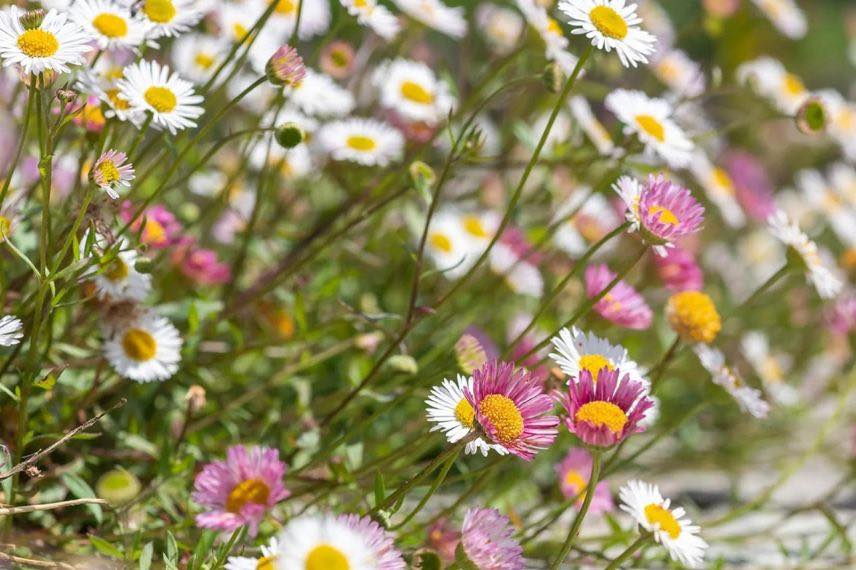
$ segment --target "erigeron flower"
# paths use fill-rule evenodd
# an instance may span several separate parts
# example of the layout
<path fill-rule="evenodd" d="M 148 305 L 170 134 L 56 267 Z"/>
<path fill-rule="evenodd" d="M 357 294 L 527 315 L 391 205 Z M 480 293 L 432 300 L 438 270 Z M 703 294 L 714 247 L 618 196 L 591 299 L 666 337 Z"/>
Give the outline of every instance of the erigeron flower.
<path fill-rule="evenodd" d="M 521 368 L 516 369 L 512 363 L 493 361 L 474 371 L 472 387 L 464 387 L 464 394 L 475 413 L 475 422 L 486 441 L 502 447 L 508 452 L 528 461 L 532 460 L 538 451 L 549 446 L 557 435 L 558 418 L 550 413 L 553 406 L 551 398 L 542 392 L 541 387 L 534 381 L 530 372 Z"/>
<path fill-rule="evenodd" d="M 116 373 L 125 378 L 142 383 L 167 380 L 178 371 L 181 354 L 182 340 L 177 330 L 168 319 L 149 312 L 145 312 L 114 330 L 104 346 L 104 354 Z"/>
<path fill-rule="evenodd" d="M 151 275 L 137 271 L 135 265 L 139 257 L 136 250 L 128 248 L 126 244 L 123 242 L 118 245 L 118 253 L 111 257 L 106 257 L 100 261 L 101 268 L 94 276 L 95 288 L 102 299 L 113 302 L 124 300 L 138 302 L 143 300 L 151 290 Z"/>
<path fill-rule="evenodd" d="M 569 383 L 566 390 L 557 391 L 556 397 L 564 407 L 567 415 L 563 420 L 569 431 L 574 434 L 586 445 L 601 448 L 609 448 L 619 443 L 631 435 L 645 430 L 640 423 L 653 404 L 646 394 L 646 387 L 640 382 L 631 380 L 630 376 L 619 369 L 604 367 L 594 375 L 586 369 L 581 370 L 577 381 Z"/>
<path fill-rule="evenodd" d="M 195 120 L 203 114 L 203 108 L 199 105 L 203 100 L 202 96 L 195 94 L 191 83 L 181 78 L 166 66 L 161 66 L 157 61 L 143 61 L 130 65 L 125 69 L 124 78 L 119 81 L 117 85 L 123 98 L 127 100 L 131 108 L 143 112 L 151 113 L 153 125 L 166 129 L 173 135 L 179 130 L 196 126 Z"/>
<path fill-rule="evenodd" d="M 575 189 L 570 199 L 558 207 L 555 214 L 554 223 L 559 224 L 554 234 L 554 239 L 556 246 L 575 258 L 582 256 L 591 247 L 620 225 L 622 221 L 615 209 L 602 194 L 592 193 L 590 188 L 583 186 Z M 618 242 L 610 240 L 602 245 L 598 253 L 605 254 L 614 250 Z"/>
<path fill-rule="evenodd" d="M 469 326 L 455 344 L 454 349 L 456 360 L 460 369 L 466 374 L 471 374 L 490 360 L 496 359 L 499 355 L 499 351 L 495 344 L 486 333 L 477 327 Z"/>
<path fill-rule="evenodd" d="M 352 514 L 336 516 L 328 512 L 315 515 L 303 515 L 291 518 L 277 535 L 278 547 L 275 570 L 405 570 L 406 564 L 400 552 L 395 546 L 393 535 L 369 517 Z"/>
<path fill-rule="evenodd" d="M 307 68 L 305 75 L 302 80 L 285 88 L 284 94 L 288 99 L 290 105 L 295 107 L 307 115 L 325 117 L 343 117 L 349 114 L 354 108 L 356 104 L 353 96 L 350 91 L 342 87 L 328 76 Z"/>
<path fill-rule="evenodd" d="M 647 56 L 654 52 L 655 37 L 639 27 L 643 20 L 636 13 L 637 5 L 623 0 L 561 0 L 558 6 L 559 10 L 569 17 L 572 28 L 572 33 L 584 35 L 591 40 L 592 44 L 599 49 L 609 52 L 614 50 L 625 67 L 635 67 L 640 63 L 647 63 Z"/>
<path fill-rule="evenodd" d="M 522 231 L 517 228 L 511 227 L 505 230 L 490 252 L 489 257 L 491 270 L 498 274 L 503 276 L 505 282 L 515 293 L 537 298 L 543 294 L 544 282 L 537 265 L 540 260 L 540 255 L 534 252 L 533 248 L 526 239 Z M 492 228 L 483 243 L 474 245 L 474 253 L 473 257 L 477 257 L 484 249 L 495 232 Z"/>
<path fill-rule="evenodd" d="M 141 212 L 139 216 L 135 217 L 137 207 L 129 201 L 124 201 L 120 209 L 120 216 L 123 222 L 130 224 L 131 231 L 139 237 L 140 242 L 151 248 L 161 249 L 174 245 L 179 242 L 182 226 L 174 214 L 161 204 L 153 204 Z"/>
<path fill-rule="evenodd" d="M 46 13 L 28 13 L 13 5 L 0 13 L 0 56 L 3 60 L 4 66 L 18 65 L 26 75 L 35 75 L 47 71 L 62 73 L 71 71 L 69 67 L 84 64 L 86 55 L 92 48 L 91 43 L 92 37 L 79 25 L 69 19 L 67 13 L 51 10 Z M 32 21 L 25 27 L 21 19 L 29 16 Z"/>
<path fill-rule="evenodd" d="M 278 48 L 268 60 L 266 67 L 266 73 L 270 82 L 278 86 L 286 86 L 298 84 L 306 77 L 306 69 L 303 60 L 295 48 L 285 45 Z"/>
<path fill-rule="evenodd" d="M 805 273 L 808 280 L 822 298 L 829 299 L 838 295 L 842 288 L 842 283 L 822 257 L 816 244 L 792 222 L 783 211 L 779 210 L 769 218 L 768 223 L 771 234 L 787 247 L 790 262 L 797 264 Z"/>
<path fill-rule="evenodd" d="M 637 363 L 629 358 L 627 350 L 619 345 L 614 345 L 590 332 L 586 333 L 573 326 L 571 330 L 564 328 L 550 340 L 556 350 L 549 355 L 568 376 L 568 382 L 578 382 L 582 371 L 586 369 L 597 383 L 599 371 L 620 369 L 630 379 L 643 385 L 647 388 L 649 384 L 641 375 Z"/>
<path fill-rule="evenodd" d="M 610 156 L 616 151 L 616 147 L 609 133 L 600 121 L 594 114 L 587 100 L 582 96 L 572 96 L 569 101 L 569 106 L 573 117 L 582 129 L 601 155 Z"/>
<path fill-rule="evenodd" d="M 641 330 L 649 328 L 653 318 L 653 312 L 640 294 L 622 279 L 594 305 L 594 310 L 602 317 L 620 326 L 632 329 Z M 589 265 L 585 271 L 585 277 L 586 295 L 590 300 L 596 297 L 618 276 L 604 264 Z"/>
<path fill-rule="evenodd" d="M 515 529 L 510 520 L 495 509 L 485 508 L 471 508 L 465 513 L 462 528 L 460 547 L 469 562 L 478 570 L 523 570 L 526 566 L 522 548 L 514 537 Z"/>
<path fill-rule="evenodd" d="M 473 379 L 459 374 L 456 382 L 446 379 L 439 385 L 432 388 L 428 398 L 425 402 L 428 421 L 436 424 L 430 431 L 443 431 L 449 443 L 455 443 L 471 434 L 475 426 L 475 411 L 464 395 L 464 391 L 472 389 Z M 479 452 L 486 457 L 491 449 L 501 455 L 508 454 L 502 445 L 490 444 L 481 437 L 477 437 L 465 445 L 465 454 L 472 454 Z"/>
<path fill-rule="evenodd" d="M 675 94 L 681 97 L 694 97 L 703 93 L 706 87 L 704 72 L 700 65 L 688 57 L 686 53 L 680 50 L 675 49 L 658 56 L 652 65 L 655 75 Z"/>
<path fill-rule="evenodd" d="M 95 39 L 100 49 L 135 48 L 143 43 L 149 28 L 149 24 L 131 14 L 129 8 L 116 0 L 78 0 L 69 12 L 76 22 L 90 35 Z"/>
<path fill-rule="evenodd" d="M 685 291 L 702 290 L 704 283 L 704 275 L 693 254 L 680 247 L 668 248 L 665 256 L 656 255 L 652 258 L 658 275 L 668 290 L 675 293 Z"/>
<path fill-rule="evenodd" d="M 385 123 L 372 119 L 353 117 L 347 119 L 326 124 L 318 131 L 317 140 L 322 151 L 338 161 L 350 161 L 366 166 L 386 166 L 401 159 L 403 153 L 404 141 L 401 133 Z"/>
<path fill-rule="evenodd" d="M 467 33 L 467 21 L 462 7 L 449 7 L 440 0 L 393 0 L 397 7 L 409 16 L 427 26 L 456 39 L 462 38 Z"/>
<path fill-rule="evenodd" d="M 352 16 L 356 17 L 359 23 L 370 28 L 378 35 L 387 40 L 391 40 L 397 35 L 400 30 L 400 25 L 395 15 L 382 5 L 378 4 L 377 0 L 340 0 L 340 2 Z"/>
<path fill-rule="evenodd" d="M 230 556 L 227 561 L 225 566 L 225 570 L 275 570 L 277 555 L 279 549 L 277 537 L 273 537 L 265 544 L 260 547 L 261 552 L 261 556 L 257 557 L 237 556 Z"/>
<path fill-rule="evenodd" d="M 711 344 L 721 329 L 721 319 L 713 302 L 708 295 L 700 291 L 689 290 L 677 293 L 671 296 L 668 301 L 666 311 L 667 318 L 671 326 L 683 340 L 690 342 Z"/>
<path fill-rule="evenodd" d="M 5 315 L 0 320 L 0 345 L 5 347 L 17 345 L 23 337 L 23 322 L 18 318 L 11 315 Z"/>
<path fill-rule="evenodd" d="M 736 75 L 739 82 L 750 86 L 760 95 L 770 100 L 782 112 L 791 115 L 795 114 L 800 107 L 811 95 L 800 78 L 794 74 L 787 71 L 782 63 L 770 57 L 765 56 L 742 64 L 737 68 Z"/>
<path fill-rule="evenodd" d="M 676 240 L 698 232 L 704 219 L 704 208 L 694 198 L 688 189 L 669 180 L 662 175 L 650 175 L 643 184 L 631 177 L 625 176 L 619 179 L 613 188 L 627 205 L 626 217 L 632 224 L 633 230 L 638 230 L 646 242 L 652 245 L 655 252 L 660 255 L 665 255 L 666 248 L 673 247 Z"/>
<path fill-rule="evenodd" d="M 689 169 L 704 191 L 708 199 L 716 206 L 725 222 L 733 228 L 739 228 L 745 226 L 746 218 L 738 200 L 734 183 L 726 170 L 719 166 L 714 165 L 702 150 L 697 149 L 689 165 Z"/>
<path fill-rule="evenodd" d="M 381 105 L 395 112 L 405 120 L 415 122 L 423 122 L 433 126 L 444 120 L 454 105 L 455 101 L 446 84 L 437 78 L 433 71 L 426 65 L 416 61 L 400 58 L 379 64 L 372 76 L 372 83 L 378 91 Z"/>
<path fill-rule="evenodd" d="M 174 37 L 189 30 L 203 17 L 204 13 L 198 6 L 197 0 L 141 0 L 137 14 L 149 24 L 148 36 L 153 39 L 164 37 Z"/>
<path fill-rule="evenodd" d="M 815 169 L 798 171 L 794 176 L 801 195 L 795 199 L 798 200 L 798 207 L 802 212 L 812 214 L 811 210 L 815 210 L 819 214 L 827 221 L 834 232 L 844 244 L 856 244 L 856 205 L 850 203 L 845 196 L 841 194 L 834 183 Z M 805 208 L 806 201 L 811 208 Z"/>
<path fill-rule="evenodd" d="M 694 146 L 683 130 L 674 122 L 672 105 L 664 99 L 649 97 L 641 91 L 620 89 L 616 89 L 605 98 L 605 105 L 624 125 L 624 132 L 628 135 L 636 135 L 643 144 L 648 155 L 657 155 L 672 168 L 683 168 L 690 163 Z"/>
<path fill-rule="evenodd" d="M 517 43 L 523 31 L 523 21 L 518 13 L 509 8 L 490 3 L 481 3 L 476 10 L 476 20 L 478 28 L 488 42 L 499 55 L 503 55 L 509 53 Z"/>
<path fill-rule="evenodd" d="M 692 524 L 682 507 L 671 507 L 670 499 L 664 499 L 655 485 L 632 479 L 619 490 L 620 508 L 632 516 L 638 525 L 648 532 L 653 533 L 654 539 L 667 549 L 672 559 L 690 568 L 698 567 L 702 564 L 708 544 L 698 535 L 701 528 Z"/>
<path fill-rule="evenodd" d="M 759 8 L 778 30 L 791 39 L 800 39 L 805 36 L 808 27 L 805 15 L 798 5 L 794 0 L 752 0 L 755 5 Z"/>
<path fill-rule="evenodd" d="M 856 103 L 846 100 L 836 91 L 832 89 L 825 89 L 817 92 L 817 96 L 821 99 L 826 113 L 826 131 L 841 147 L 846 157 L 852 162 L 856 162 Z"/>
<path fill-rule="evenodd" d="M 198 527 L 230 532 L 246 524 L 251 537 L 257 534 L 258 526 L 268 511 L 290 494 L 283 484 L 286 465 L 280 460 L 278 450 L 267 447 L 236 445 L 228 448 L 225 459 L 209 463 L 195 476 L 191 499 L 207 510 L 195 516 Z M 278 550 L 275 555 L 279 565 L 282 553 Z"/>
<path fill-rule="evenodd" d="M 797 390 L 786 382 L 786 374 L 791 365 L 792 360 L 790 355 L 780 352 L 772 353 L 767 335 L 760 331 L 748 331 L 742 337 L 740 342 L 743 353 L 763 383 L 765 391 L 777 403 L 783 405 L 793 405 L 799 401 L 799 394 Z"/>
<path fill-rule="evenodd" d="M 578 62 L 578 58 L 568 51 L 569 41 L 564 35 L 561 25 L 547 13 L 546 9 L 534 0 L 516 0 L 516 4 L 523 14 L 528 23 L 535 29 L 545 44 L 545 54 L 547 59 L 556 62 L 565 74 L 571 75 Z"/>
<path fill-rule="evenodd" d="M 355 57 L 356 55 L 352 46 L 344 40 L 335 40 L 326 44 L 322 49 L 320 53 L 320 67 L 322 71 L 337 79 L 343 79 L 349 76 L 354 70 L 356 61 Z"/>
<path fill-rule="evenodd" d="M 257 6 L 256 11 L 260 14 L 272 3 L 276 4 L 270 19 L 270 25 L 276 28 L 282 38 L 290 38 L 297 22 L 298 7 L 300 9 L 300 16 L 299 29 L 297 37 L 302 41 L 309 40 L 328 31 L 331 19 L 329 0 L 302 0 L 302 7 L 300 0 L 252 0 Z"/>
<path fill-rule="evenodd" d="M 591 475 L 592 463 L 591 453 L 583 448 L 572 448 L 560 463 L 555 465 L 555 469 L 562 495 L 567 499 L 576 499 L 576 507 L 580 508 L 586 494 Z M 604 481 L 599 481 L 594 490 L 594 494 L 589 509 L 589 514 L 595 515 L 612 511 L 614 506 L 608 483 Z"/>
<path fill-rule="evenodd" d="M 758 221 L 765 221 L 775 212 L 776 208 L 772 183 L 763 164 L 755 156 L 743 151 L 730 151 L 725 156 L 723 161 L 733 186 L 737 200 L 747 216 Z"/>
<path fill-rule="evenodd" d="M 710 373 L 714 383 L 724 388 L 737 403 L 741 410 L 757 418 L 764 418 L 768 415 L 770 406 L 764 399 L 760 391 L 745 384 L 743 378 L 733 369 L 726 364 L 725 356 L 719 349 L 703 344 L 696 344 L 693 349 L 703 367 Z"/>
<path fill-rule="evenodd" d="M 102 153 L 93 166 L 89 173 L 90 177 L 95 184 L 107 192 L 111 198 L 116 199 L 120 196 L 116 190 L 118 186 L 128 188 L 135 175 L 134 167 L 129 163 L 126 164 L 127 159 L 127 155 L 122 152 L 114 150 L 109 150 Z"/>
<path fill-rule="evenodd" d="M 170 51 L 171 61 L 176 70 L 184 77 L 196 83 L 202 83 L 208 80 L 223 60 L 225 44 L 220 40 L 205 34 L 190 33 L 182 35 L 175 40 Z"/>

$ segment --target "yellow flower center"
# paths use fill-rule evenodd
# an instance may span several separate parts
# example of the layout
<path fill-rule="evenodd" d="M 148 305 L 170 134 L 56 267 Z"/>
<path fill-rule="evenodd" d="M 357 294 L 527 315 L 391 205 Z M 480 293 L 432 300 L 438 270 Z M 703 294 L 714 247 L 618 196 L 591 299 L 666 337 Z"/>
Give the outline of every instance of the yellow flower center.
<path fill-rule="evenodd" d="M 0 215 L 0 240 L 3 240 L 11 234 L 11 221 L 7 216 Z"/>
<path fill-rule="evenodd" d="M 275 570 L 276 566 L 276 556 L 266 556 L 258 559 L 256 566 L 256 570 Z"/>
<path fill-rule="evenodd" d="M 620 434 L 624 428 L 628 420 L 627 416 L 623 410 L 618 406 L 610 402 L 602 401 L 593 401 L 585 404 L 580 407 L 575 414 L 574 418 L 576 422 L 585 422 L 597 427 L 605 426 L 612 432 L 616 434 Z"/>
<path fill-rule="evenodd" d="M 156 355 L 157 343 L 153 336 L 146 331 L 139 329 L 133 328 L 126 331 L 121 342 L 126 355 L 133 360 L 141 362 L 150 360 Z"/>
<path fill-rule="evenodd" d="M 681 532 L 681 527 L 673 515 L 670 510 L 663 508 L 660 504 L 653 503 L 648 505 L 644 509 L 645 516 L 651 525 L 657 524 L 661 530 L 665 532 L 673 539 L 677 539 Z"/>
<path fill-rule="evenodd" d="M 674 295 L 669 299 L 667 307 L 667 317 L 672 328 L 682 337 L 697 342 L 709 343 L 713 341 L 721 329 L 721 319 L 712 300 L 704 293 L 697 291 L 684 291 Z"/>
<path fill-rule="evenodd" d="M 128 29 L 127 22 L 119 16 L 109 13 L 100 13 L 93 19 L 92 24 L 101 34 L 109 38 L 120 38 L 126 36 Z"/>
<path fill-rule="evenodd" d="M 197 66 L 203 69 L 209 69 L 215 63 L 215 58 L 211 55 L 204 52 L 200 52 L 195 55 L 194 61 Z"/>
<path fill-rule="evenodd" d="M 236 40 L 243 40 L 246 36 L 249 30 L 241 23 L 234 23 L 233 26 L 233 33 Z"/>
<path fill-rule="evenodd" d="M 587 354 L 580 357 L 579 366 L 581 369 L 589 371 L 594 381 L 597 381 L 599 372 L 602 368 L 606 368 L 611 371 L 615 368 L 608 359 L 602 355 L 598 354 Z"/>
<path fill-rule="evenodd" d="M 82 114 L 84 122 L 91 126 L 92 125 L 102 126 L 106 121 L 99 105 L 95 105 L 85 104 Z"/>
<path fill-rule="evenodd" d="M 147 89 L 144 94 L 144 98 L 148 104 L 160 113 L 168 113 L 174 110 L 177 104 L 177 99 L 174 93 L 169 88 L 157 86 L 152 86 Z"/>
<path fill-rule="evenodd" d="M 456 406 L 454 412 L 456 419 L 463 425 L 469 428 L 473 428 L 474 422 L 475 412 L 471 404 L 465 398 L 460 400 Z"/>
<path fill-rule="evenodd" d="M 104 274 L 111 282 L 117 282 L 125 279 L 129 273 L 129 269 L 126 263 L 121 259 L 117 257 L 109 265 L 104 272 Z"/>
<path fill-rule="evenodd" d="M 638 115 L 635 119 L 638 126 L 646 133 L 660 142 L 665 142 L 665 129 L 662 123 L 652 116 L 648 115 Z"/>
<path fill-rule="evenodd" d="M 166 231 L 162 224 L 155 220 L 147 217 L 142 234 L 142 238 L 145 243 L 159 245 L 166 242 Z"/>
<path fill-rule="evenodd" d="M 500 394 L 489 394 L 479 403 L 479 411 L 490 423 L 493 427 L 496 439 L 505 444 L 512 442 L 522 434 L 524 429 L 524 422 L 522 414 L 512 399 Z"/>
<path fill-rule="evenodd" d="M 473 236 L 480 238 L 484 238 L 488 237 L 488 233 L 481 221 L 477 216 L 466 216 L 463 220 L 463 224 L 466 231 Z"/>
<path fill-rule="evenodd" d="M 305 565 L 305 570 L 350 570 L 351 566 L 345 554 L 335 547 L 328 544 L 321 544 L 310 551 L 306 558 Z"/>
<path fill-rule="evenodd" d="M 548 16 L 547 25 L 547 31 L 555 35 L 562 35 L 562 30 L 560 24 L 554 19 Z"/>
<path fill-rule="evenodd" d="M 143 7 L 143 11 L 149 20 L 161 24 L 169 23 L 175 16 L 177 12 L 172 0 L 145 0 Z"/>
<path fill-rule="evenodd" d="M 610 7 L 606 6 L 597 6 L 590 11 L 589 16 L 595 27 L 605 36 L 615 39 L 622 39 L 626 37 L 628 33 L 628 26 L 625 20 L 617 11 Z"/>
<path fill-rule="evenodd" d="M 346 142 L 347 146 L 354 150 L 361 152 L 369 152 L 375 149 L 377 145 L 376 141 L 371 137 L 360 135 L 352 135 L 347 138 Z"/>
<path fill-rule="evenodd" d="M 605 310 L 610 311 L 617 312 L 621 310 L 623 305 L 612 293 L 608 293 L 600 300 L 607 305 Z"/>
<path fill-rule="evenodd" d="M 714 182 L 729 194 L 733 194 L 734 192 L 733 183 L 730 177 L 726 171 L 722 168 L 716 167 L 713 172 Z"/>
<path fill-rule="evenodd" d="M 801 79 L 793 74 L 789 73 L 785 75 L 784 80 L 783 86 L 786 92 L 792 95 L 799 95 L 805 92 L 805 87 Z"/>
<path fill-rule="evenodd" d="M 453 246 L 452 242 L 446 235 L 439 233 L 434 233 L 430 234 L 429 240 L 432 246 L 436 249 L 448 254 L 453 251 Z"/>
<path fill-rule="evenodd" d="M 410 81 L 404 81 L 401 85 L 400 90 L 403 97 L 408 100 L 419 104 L 428 105 L 432 104 L 434 99 L 432 93 L 417 83 Z"/>
<path fill-rule="evenodd" d="M 120 95 L 119 89 L 115 88 L 111 88 L 106 91 L 107 98 L 108 98 L 115 109 L 120 110 L 126 110 L 130 107 L 129 102 Z"/>
<path fill-rule="evenodd" d="M 241 482 L 233 488 L 226 500 L 226 511 L 233 513 L 239 513 L 245 505 L 250 503 L 255 504 L 266 504 L 269 498 L 270 490 L 264 481 L 257 479 L 248 479 Z"/>
<path fill-rule="evenodd" d="M 290 15 L 294 13 L 296 8 L 295 3 L 291 0 L 278 0 L 275 10 L 278 14 L 285 15 Z"/>
<path fill-rule="evenodd" d="M 59 50 L 59 43 L 56 37 L 52 33 L 39 29 L 30 29 L 21 34 L 18 38 L 17 42 L 18 46 L 25 55 L 34 58 L 43 58 L 52 56 Z"/>
<path fill-rule="evenodd" d="M 566 474 L 564 478 L 565 484 L 573 488 L 575 493 L 579 494 L 587 485 L 587 481 L 578 471 L 571 469 Z"/>
<path fill-rule="evenodd" d="M 99 174 L 105 184 L 111 185 L 120 180 L 120 173 L 118 169 L 112 161 L 107 160 L 99 164 L 97 168 Z"/>
<path fill-rule="evenodd" d="M 680 223 L 679 219 L 673 212 L 666 208 L 661 206 L 653 206 L 649 208 L 649 214 L 652 216 L 659 214 L 658 222 L 669 225 L 676 225 Z"/>

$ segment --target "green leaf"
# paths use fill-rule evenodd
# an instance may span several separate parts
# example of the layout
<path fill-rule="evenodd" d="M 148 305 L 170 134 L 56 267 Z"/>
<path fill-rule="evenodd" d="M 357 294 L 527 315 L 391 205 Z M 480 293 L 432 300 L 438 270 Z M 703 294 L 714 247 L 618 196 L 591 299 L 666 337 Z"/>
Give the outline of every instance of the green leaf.
<path fill-rule="evenodd" d="M 72 473 L 66 473 L 62 475 L 62 480 L 71 493 L 77 498 L 95 498 L 96 495 L 93 489 L 80 477 Z M 101 505 L 97 504 L 87 504 L 86 507 L 93 515 L 99 524 L 103 521 L 103 514 Z"/>
<path fill-rule="evenodd" d="M 380 505 L 384 500 L 386 495 L 386 491 L 384 479 L 382 474 L 380 471 L 376 471 L 374 482 L 374 502 L 375 506 Z"/>
<path fill-rule="evenodd" d="M 140 555 L 139 562 L 138 570 L 149 570 L 151 566 L 152 562 L 153 554 L 153 542 L 148 542 L 143 548 Z"/>
<path fill-rule="evenodd" d="M 95 549 L 107 556 L 118 559 L 123 559 L 125 554 L 117 547 L 111 544 L 105 540 L 94 535 L 89 535 L 88 539 Z"/>
<path fill-rule="evenodd" d="M 417 553 L 414 557 L 414 568 L 421 570 L 442 570 L 442 563 L 439 556 L 435 552 L 425 551 L 426 552 Z"/>

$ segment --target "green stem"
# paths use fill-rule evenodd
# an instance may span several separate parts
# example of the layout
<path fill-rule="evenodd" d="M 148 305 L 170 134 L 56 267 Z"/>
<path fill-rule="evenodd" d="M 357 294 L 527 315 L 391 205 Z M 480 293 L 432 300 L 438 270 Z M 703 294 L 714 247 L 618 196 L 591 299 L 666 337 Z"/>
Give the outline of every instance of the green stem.
<path fill-rule="evenodd" d="M 649 371 L 651 386 L 652 393 L 654 390 L 677 351 L 680 344 L 680 337 L 677 337 L 673 342 L 657 364 Z"/>
<path fill-rule="evenodd" d="M 629 559 L 633 555 L 643 546 L 651 541 L 652 537 L 650 533 L 643 534 L 635 541 L 607 566 L 606 570 L 615 570 L 620 568 L 621 564 Z"/>
<path fill-rule="evenodd" d="M 585 498 L 572 524 L 567 537 L 556 559 L 551 566 L 551 570 L 557 570 L 567 557 L 572 548 L 589 508 L 595 494 L 595 490 L 599 480 L 602 458 L 602 454 L 599 450 L 592 452 L 592 464 L 591 475 L 586 486 Z"/>

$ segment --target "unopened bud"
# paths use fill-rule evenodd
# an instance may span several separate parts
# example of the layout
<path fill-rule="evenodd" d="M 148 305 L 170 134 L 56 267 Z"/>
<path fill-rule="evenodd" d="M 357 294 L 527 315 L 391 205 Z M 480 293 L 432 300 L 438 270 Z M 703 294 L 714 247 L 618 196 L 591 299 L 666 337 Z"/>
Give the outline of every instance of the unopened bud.
<path fill-rule="evenodd" d="M 825 131 L 827 120 L 827 115 L 825 107 L 820 99 L 816 98 L 810 98 L 802 104 L 797 113 L 796 118 L 796 124 L 798 129 L 805 134 L 817 134 Z"/>
<path fill-rule="evenodd" d="M 190 386 L 185 396 L 185 400 L 187 401 L 188 408 L 191 413 L 195 413 L 203 409 L 206 403 L 206 391 L 202 386 L 194 384 Z"/>
<path fill-rule="evenodd" d="M 388 359 L 389 366 L 397 371 L 412 375 L 417 373 L 419 369 L 417 362 L 412 356 L 406 355 L 394 355 Z"/>
<path fill-rule="evenodd" d="M 20 23 L 25 30 L 30 30 L 38 28 L 42 23 L 46 15 L 46 11 L 43 9 L 33 9 L 22 14 L 19 18 Z"/>
<path fill-rule="evenodd" d="M 432 187 L 436 180 L 436 175 L 433 169 L 427 164 L 421 161 L 414 161 L 409 167 L 410 176 L 415 186 L 420 189 Z"/>
<path fill-rule="evenodd" d="M 296 49 L 288 45 L 284 45 L 276 50 L 267 62 L 266 69 L 266 74 L 268 79 L 272 84 L 280 86 L 290 86 L 298 83 L 303 80 L 306 74 L 305 64 Z"/>
<path fill-rule="evenodd" d="M 134 263 L 134 268 L 137 272 L 145 274 L 151 274 L 153 267 L 152 261 L 147 258 L 141 257 Z"/>
<path fill-rule="evenodd" d="M 555 62 L 548 63 L 543 72 L 542 76 L 546 89 L 552 93 L 558 93 L 561 91 L 564 81 L 564 74 L 559 65 Z"/>
<path fill-rule="evenodd" d="M 293 122 L 287 122 L 276 129 L 275 133 L 275 137 L 277 141 L 283 148 L 290 149 L 295 147 L 303 143 L 306 137 L 305 131 L 297 124 Z"/>
<path fill-rule="evenodd" d="M 99 479 L 96 484 L 96 493 L 98 497 L 107 501 L 112 505 L 120 505 L 126 503 L 138 495 L 141 489 L 141 485 L 139 480 L 133 473 L 121 468 L 117 468 L 104 473 Z"/>

